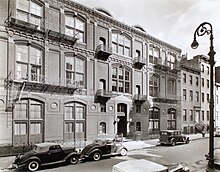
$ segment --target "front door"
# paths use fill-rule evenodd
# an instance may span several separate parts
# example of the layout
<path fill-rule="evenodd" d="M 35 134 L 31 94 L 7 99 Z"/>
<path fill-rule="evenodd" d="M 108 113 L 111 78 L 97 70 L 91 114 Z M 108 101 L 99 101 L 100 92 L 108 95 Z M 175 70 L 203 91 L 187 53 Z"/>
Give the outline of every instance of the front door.
<path fill-rule="evenodd" d="M 118 130 L 117 133 L 123 133 L 123 137 L 124 135 L 126 138 L 127 134 L 127 106 L 128 105 L 124 104 L 120 103 L 122 104 L 118 104 L 117 113 L 117 126 Z"/>

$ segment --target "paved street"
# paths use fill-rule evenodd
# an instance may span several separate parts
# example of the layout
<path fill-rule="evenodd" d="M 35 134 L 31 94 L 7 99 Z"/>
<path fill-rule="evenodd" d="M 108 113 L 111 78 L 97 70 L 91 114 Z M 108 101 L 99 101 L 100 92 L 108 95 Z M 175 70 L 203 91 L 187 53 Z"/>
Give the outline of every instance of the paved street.
<path fill-rule="evenodd" d="M 103 159 L 97 162 L 93 161 L 89 161 L 80 163 L 76 165 L 61 165 L 51 166 L 43 168 L 38 171 L 59 172 L 61 171 L 66 172 L 72 171 L 89 172 L 111 172 L 112 166 L 120 162 L 131 159 L 144 159 L 156 162 L 162 164 L 180 163 L 190 168 L 191 172 L 205 171 L 207 164 L 206 160 L 204 155 L 208 153 L 208 147 L 209 141 L 208 137 L 203 139 L 198 139 L 192 140 L 189 144 L 185 145 L 186 144 L 174 146 L 162 146 L 158 145 L 156 146 L 152 145 L 157 144 L 156 140 L 148 140 L 153 144 L 150 146 L 146 144 L 148 147 L 140 149 L 132 150 L 128 152 L 128 156 L 124 157 L 119 156 L 108 158 Z M 139 143 L 140 146 L 144 147 L 143 142 L 136 142 L 136 147 Z M 220 138 L 215 138 L 215 143 L 220 142 Z"/>

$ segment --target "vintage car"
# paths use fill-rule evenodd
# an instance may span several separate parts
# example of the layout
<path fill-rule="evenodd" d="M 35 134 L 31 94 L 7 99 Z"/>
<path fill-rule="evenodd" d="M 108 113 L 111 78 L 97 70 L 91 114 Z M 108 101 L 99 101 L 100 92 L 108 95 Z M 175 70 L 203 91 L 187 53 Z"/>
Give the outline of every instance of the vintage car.
<path fill-rule="evenodd" d="M 180 133 L 182 132 L 179 130 L 162 130 L 161 132 L 160 130 L 160 135 L 159 142 L 161 145 L 164 144 L 169 144 L 175 146 L 176 144 L 183 143 L 188 144 L 189 142 L 189 137 L 186 136 Z"/>
<path fill-rule="evenodd" d="M 112 172 L 141 172 L 139 171 L 148 172 L 189 172 L 189 168 L 183 166 L 179 164 L 175 164 L 167 165 L 168 166 L 163 165 L 150 161 L 143 159 L 132 159 L 134 160 L 130 160 L 124 161 L 114 165 L 112 169 Z"/>
<path fill-rule="evenodd" d="M 127 154 L 127 149 L 126 147 L 122 145 L 122 138 L 120 137 L 115 137 L 115 139 L 103 138 L 99 138 L 94 140 L 93 143 L 90 144 L 84 147 L 80 154 L 80 159 L 83 160 L 90 158 L 96 161 L 100 160 L 102 157 L 107 156 L 119 155 L 126 156 Z"/>
<path fill-rule="evenodd" d="M 34 171 L 38 170 L 41 166 L 53 164 L 58 163 L 67 162 L 71 164 L 75 164 L 78 162 L 79 158 L 79 153 L 76 152 L 75 148 L 67 148 L 63 147 L 63 149 L 59 144 L 47 142 L 42 143 L 36 144 L 32 150 L 28 152 L 23 155 L 17 155 L 13 163 L 13 167 L 18 168 L 26 168 L 30 171 Z"/>

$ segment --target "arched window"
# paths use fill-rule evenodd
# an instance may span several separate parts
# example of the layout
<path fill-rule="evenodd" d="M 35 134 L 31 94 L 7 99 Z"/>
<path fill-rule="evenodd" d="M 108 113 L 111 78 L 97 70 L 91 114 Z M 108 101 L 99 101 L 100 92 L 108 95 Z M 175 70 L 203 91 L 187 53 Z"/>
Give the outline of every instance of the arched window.
<path fill-rule="evenodd" d="M 149 79 L 149 95 L 153 97 L 157 97 L 159 93 L 159 76 L 152 74 L 150 74 Z"/>
<path fill-rule="evenodd" d="M 65 104 L 64 125 L 64 136 L 65 140 L 82 139 L 86 138 L 85 137 L 85 130 L 86 120 L 85 122 L 86 116 L 85 118 L 86 114 L 85 109 L 86 109 L 85 105 L 84 105 L 80 103 L 75 102 L 71 103 Z"/>
<path fill-rule="evenodd" d="M 44 116 L 43 111 L 44 107 L 42 103 L 38 101 L 29 99 L 25 99 L 15 103 L 14 114 L 13 112 L 14 132 L 14 138 L 13 143 L 15 144 L 19 144 L 28 143 L 26 144 L 33 143 L 43 142 L 44 120 Z"/>
<path fill-rule="evenodd" d="M 99 134 L 106 134 L 106 122 L 100 122 L 99 127 Z"/>
<path fill-rule="evenodd" d="M 23 21 L 31 23 L 39 27 L 37 28 L 40 29 L 42 23 L 43 17 L 43 7 L 42 5 L 37 3 L 33 1 L 27 0 L 18 0 L 17 3 L 17 5 L 16 18 Z"/>
<path fill-rule="evenodd" d="M 71 55 L 66 55 L 65 58 L 65 62 L 66 78 L 66 85 L 69 86 L 73 86 L 77 84 L 84 88 L 85 84 L 85 60 L 75 56 Z"/>
<path fill-rule="evenodd" d="M 112 49 L 113 53 L 115 53 L 126 56 L 131 56 L 131 39 L 124 35 L 119 33 L 112 33 Z"/>
<path fill-rule="evenodd" d="M 151 133 L 155 133 L 159 131 L 160 129 L 160 109 L 155 107 L 153 107 L 149 109 L 149 132 Z"/>
<path fill-rule="evenodd" d="M 24 80 L 38 82 L 43 82 L 43 78 L 44 78 L 42 74 L 43 70 L 43 51 L 42 49 L 30 44 L 31 45 L 27 45 L 27 42 L 23 42 L 23 43 L 16 44 L 16 69 L 15 78 L 18 80 Z"/>
<path fill-rule="evenodd" d="M 176 109 L 170 108 L 169 110 L 168 108 L 167 117 L 167 129 L 173 130 L 176 129 Z"/>
<path fill-rule="evenodd" d="M 128 69 L 122 66 L 116 66 L 112 68 L 112 91 L 127 93 L 130 93 L 131 91 L 131 71 Z"/>
<path fill-rule="evenodd" d="M 85 41 L 85 21 L 82 19 L 78 17 L 74 14 L 70 13 L 66 13 L 65 16 L 65 33 L 70 36 L 78 38 L 78 41 L 82 43 L 86 42 Z"/>

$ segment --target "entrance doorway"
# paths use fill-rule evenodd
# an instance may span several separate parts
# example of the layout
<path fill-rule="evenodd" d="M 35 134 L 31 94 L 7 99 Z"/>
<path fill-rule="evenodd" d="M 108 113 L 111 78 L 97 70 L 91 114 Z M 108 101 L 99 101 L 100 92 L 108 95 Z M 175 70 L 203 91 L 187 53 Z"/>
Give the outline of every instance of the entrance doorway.
<path fill-rule="evenodd" d="M 123 136 L 126 137 L 127 135 L 127 105 L 122 103 L 121 103 L 117 105 L 117 129 L 118 129 L 117 133 L 123 133 Z"/>

